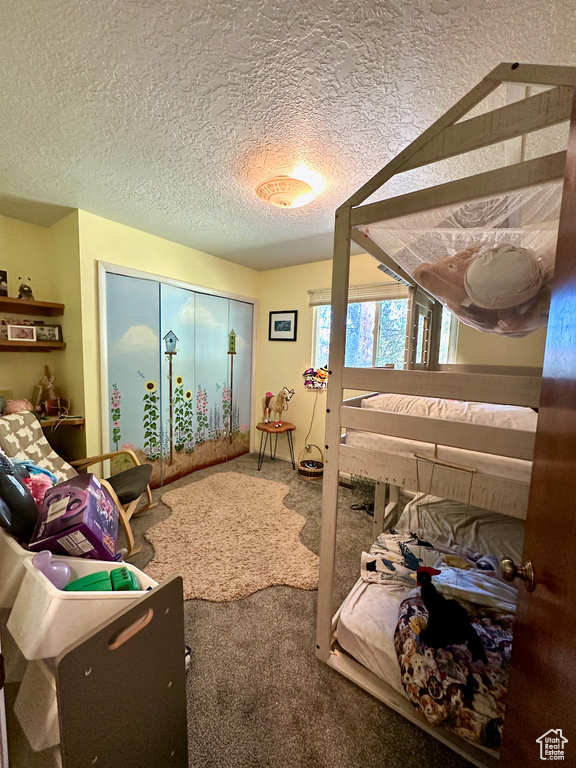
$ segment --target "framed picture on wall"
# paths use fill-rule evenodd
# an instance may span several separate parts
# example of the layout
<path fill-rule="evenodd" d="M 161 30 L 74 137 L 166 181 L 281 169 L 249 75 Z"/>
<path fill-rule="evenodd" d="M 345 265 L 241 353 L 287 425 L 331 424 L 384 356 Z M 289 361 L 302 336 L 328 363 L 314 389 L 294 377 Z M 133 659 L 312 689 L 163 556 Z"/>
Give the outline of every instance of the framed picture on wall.
<path fill-rule="evenodd" d="M 298 313 L 295 309 L 294 311 L 273 311 L 269 312 L 269 340 L 280 341 L 296 341 L 297 337 L 297 317 Z"/>

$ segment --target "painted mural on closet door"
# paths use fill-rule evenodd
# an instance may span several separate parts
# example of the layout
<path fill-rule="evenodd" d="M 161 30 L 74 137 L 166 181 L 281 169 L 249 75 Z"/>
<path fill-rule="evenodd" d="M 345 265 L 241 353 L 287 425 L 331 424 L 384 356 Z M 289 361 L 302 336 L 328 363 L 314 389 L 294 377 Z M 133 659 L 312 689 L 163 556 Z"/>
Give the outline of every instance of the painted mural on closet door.
<path fill-rule="evenodd" d="M 250 420 L 252 305 L 143 279 L 107 274 L 108 381 L 110 402 L 109 427 L 111 449 L 127 447 L 153 466 L 152 483 L 156 486 L 165 484 L 192 471 L 231 459 L 249 451 L 250 437 Z M 115 459 L 114 471 L 130 465 L 128 458 Z"/>

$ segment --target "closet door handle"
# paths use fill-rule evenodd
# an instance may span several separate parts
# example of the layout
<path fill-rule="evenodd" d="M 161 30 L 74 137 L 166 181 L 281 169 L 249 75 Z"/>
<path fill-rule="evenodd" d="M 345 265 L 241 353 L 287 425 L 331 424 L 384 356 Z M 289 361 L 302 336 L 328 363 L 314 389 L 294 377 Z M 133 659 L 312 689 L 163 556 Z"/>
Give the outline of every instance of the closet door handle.
<path fill-rule="evenodd" d="M 532 562 L 528 560 L 523 561 L 521 565 L 517 566 L 511 558 L 505 557 L 500 562 L 500 572 L 505 581 L 512 582 L 516 578 L 522 579 L 528 591 L 533 591 L 535 586 L 535 574 Z"/>

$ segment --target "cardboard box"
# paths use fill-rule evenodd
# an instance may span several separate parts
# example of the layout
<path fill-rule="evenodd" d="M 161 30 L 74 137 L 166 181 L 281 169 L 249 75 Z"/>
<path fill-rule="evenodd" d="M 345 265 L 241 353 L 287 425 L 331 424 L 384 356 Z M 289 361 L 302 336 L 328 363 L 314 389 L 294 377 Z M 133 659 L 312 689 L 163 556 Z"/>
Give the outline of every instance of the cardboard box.
<path fill-rule="evenodd" d="M 112 498 L 93 474 L 82 474 L 50 489 L 46 494 L 34 533 L 29 546 L 31 550 L 37 551 L 46 549 L 56 554 L 69 555 L 101 560 L 113 560 L 115 556 L 118 527 L 119 510 Z"/>

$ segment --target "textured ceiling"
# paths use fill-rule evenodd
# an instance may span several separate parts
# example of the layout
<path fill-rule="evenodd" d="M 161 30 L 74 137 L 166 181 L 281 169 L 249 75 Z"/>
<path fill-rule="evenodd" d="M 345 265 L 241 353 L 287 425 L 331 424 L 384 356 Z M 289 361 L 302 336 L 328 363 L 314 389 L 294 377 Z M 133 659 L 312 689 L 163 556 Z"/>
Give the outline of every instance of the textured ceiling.
<path fill-rule="evenodd" d="M 79 208 L 261 270 L 330 257 L 334 209 L 500 61 L 576 64 L 576 43 L 572 0 L 408 0 L 393 2 L 346 0 L 246 0 L 241 4 L 228 0 L 2 0 L 0 32 L 0 199 L 44 201 L 53 205 Z M 270 209 L 257 199 L 254 187 L 271 176 L 289 172 L 301 161 L 322 175 L 326 189 L 308 207 L 293 210 Z M 415 180 L 396 181 L 393 192 L 407 190 Z"/>

